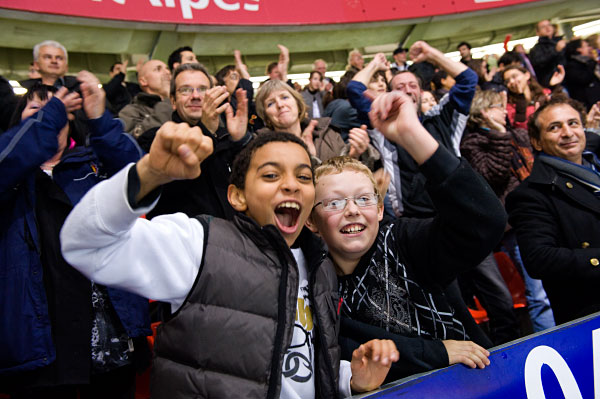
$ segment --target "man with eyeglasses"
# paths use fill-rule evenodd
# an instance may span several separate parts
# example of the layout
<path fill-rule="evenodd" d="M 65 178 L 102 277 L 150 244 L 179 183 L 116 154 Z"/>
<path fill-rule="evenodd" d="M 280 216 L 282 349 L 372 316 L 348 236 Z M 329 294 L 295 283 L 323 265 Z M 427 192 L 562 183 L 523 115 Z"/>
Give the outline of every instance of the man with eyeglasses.
<path fill-rule="evenodd" d="M 235 92 L 238 106 L 235 112 L 226 100 L 229 95 L 225 86 L 213 86 L 210 75 L 200 63 L 181 64 L 174 70 L 170 88 L 170 96 L 172 107 L 171 121 L 199 128 L 192 131 L 212 138 L 214 152 L 202 162 L 202 174 L 194 180 L 175 181 L 164 186 L 160 199 L 156 207 L 147 216 L 151 218 L 158 215 L 182 212 L 191 217 L 201 214 L 205 214 L 228 219 L 235 213 L 227 199 L 227 191 L 232 162 L 236 155 L 250 140 L 252 136 L 247 131 L 247 113 L 248 101 L 245 91 L 240 89 Z M 138 143 L 148 153 L 159 127 L 147 131 L 138 138 Z M 220 116 L 224 112 L 226 122 L 224 127 L 220 123 Z"/>

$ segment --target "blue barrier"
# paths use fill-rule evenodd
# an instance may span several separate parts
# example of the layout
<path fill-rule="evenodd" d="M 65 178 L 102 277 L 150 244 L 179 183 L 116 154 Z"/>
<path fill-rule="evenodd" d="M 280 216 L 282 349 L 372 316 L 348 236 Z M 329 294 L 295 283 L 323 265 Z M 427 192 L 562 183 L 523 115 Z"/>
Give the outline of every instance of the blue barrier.
<path fill-rule="evenodd" d="M 567 399 L 600 398 L 600 312 L 556 327 L 546 331 L 517 340 L 491 350 L 490 365 L 484 369 L 471 369 L 463 365 L 457 365 L 407 378 L 384 386 L 374 393 L 358 396 L 364 398 L 407 399 L 442 398 L 454 399 L 482 398 L 491 399 L 501 398 L 520 399 L 553 399 L 563 398 Z"/>

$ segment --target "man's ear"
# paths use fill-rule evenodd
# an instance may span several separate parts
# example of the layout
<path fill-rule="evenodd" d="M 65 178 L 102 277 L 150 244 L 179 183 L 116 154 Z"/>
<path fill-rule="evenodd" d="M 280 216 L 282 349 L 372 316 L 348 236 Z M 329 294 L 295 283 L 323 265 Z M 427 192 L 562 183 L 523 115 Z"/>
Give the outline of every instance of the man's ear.
<path fill-rule="evenodd" d="M 314 233 L 317 234 L 319 233 L 318 229 L 313 218 L 313 213 L 312 211 L 305 223 L 305 226 Z"/>
<path fill-rule="evenodd" d="M 37 61 L 33 61 L 33 65 L 35 69 L 39 72 L 39 63 Z"/>
<path fill-rule="evenodd" d="M 143 87 L 147 86 L 147 80 L 145 76 L 138 76 L 138 82 L 140 87 Z"/>
<path fill-rule="evenodd" d="M 232 184 L 231 183 L 228 187 L 227 197 L 229 202 L 233 208 L 237 211 L 241 212 L 245 212 L 247 209 L 247 205 L 245 195 L 243 190 L 239 188 Z"/>
<path fill-rule="evenodd" d="M 538 151 L 542 151 L 542 148 L 538 139 L 532 138 L 530 138 L 530 142 L 531 142 L 533 148 Z"/>

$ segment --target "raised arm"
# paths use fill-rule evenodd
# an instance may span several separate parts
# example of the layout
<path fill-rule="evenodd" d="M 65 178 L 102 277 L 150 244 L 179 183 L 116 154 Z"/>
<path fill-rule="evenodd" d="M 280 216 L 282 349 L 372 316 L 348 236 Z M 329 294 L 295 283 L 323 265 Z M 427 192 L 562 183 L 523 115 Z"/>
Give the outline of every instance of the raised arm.
<path fill-rule="evenodd" d="M 90 144 L 101 161 L 105 171 L 109 175 L 113 175 L 129 163 L 138 161 L 144 153 L 132 136 L 124 132 L 123 127 L 120 120 L 112 118 L 111 114 L 105 109 L 105 91 L 98 87 L 99 81 L 96 76 L 87 71 L 81 71 L 77 76 L 79 81 L 83 98 L 83 108 L 88 120 L 88 124 L 91 133 Z"/>
<path fill-rule="evenodd" d="M 278 64 L 278 68 L 280 72 L 281 76 L 281 79 L 283 82 L 287 82 L 287 77 L 290 59 L 289 54 L 289 50 L 283 45 L 279 44 L 277 45 L 280 50 L 280 52 Z"/>
<path fill-rule="evenodd" d="M 414 220 L 408 221 L 402 219 L 396 223 L 396 234 L 407 239 L 400 240 L 402 251 L 407 255 L 407 265 L 419 265 L 414 271 L 424 281 L 433 281 L 443 285 L 448 283 L 461 272 L 478 264 L 496 245 L 502 236 L 506 222 L 506 215 L 500 202 L 487 183 L 471 169 L 466 161 L 461 161 L 435 140 L 418 122 L 414 105 L 409 97 L 399 91 L 382 95 L 375 100 L 371 114 L 372 123 L 384 134 L 387 139 L 403 147 L 419 165 L 421 171 L 427 180 L 427 190 L 436 208 L 437 216 L 433 219 Z"/>
<path fill-rule="evenodd" d="M 382 53 L 377 53 L 371 62 L 364 68 L 358 72 L 354 76 L 352 80 L 360 82 L 366 86 L 368 86 L 373 76 L 376 72 L 380 70 L 385 71 L 389 70 L 389 64 L 384 54 Z"/>
<path fill-rule="evenodd" d="M 414 104 L 411 98 L 398 90 L 393 92 L 382 94 L 374 101 L 369 115 L 373 126 L 379 130 L 390 141 L 397 144 L 406 150 L 419 165 L 421 165 L 432 156 L 439 146 L 438 142 L 429 133 L 420 123 Z"/>
<path fill-rule="evenodd" d="M 0 135 L 0 185 L 0 195 L 10 195 L 15 187 L 33 172 L 39 168 L 41 164 L 55 156 L 59 148 L 58 137 L 62 130 L 68 128 L 66 106 L 72 108 L 75 100 L 80 106 L 79 94 L 75 93 L 68 93 L 67 88 L 62 88 L 46 105 L 33 115 L 25 119 L 19 124 Z"/>
<path fill-rule="evenodd" d="M 140 188 L 136 198 L 137 203 L 153 190 L 162 185 L 175 180 L 194 179 L 201 174 L 200 163 L 213 152 L 212 139 L 203 135 L 199 127 L 190 127 L 186 123 L 176 124 L 172 122 L 166 122 L 158 131 L 150 149 L 150 153 L 145 156 L 137 163 L 136 167 L 140 182 Z"/>
<path fill-rule="evenodd" d="M 236 69 L 240 74 L 240 76 L 244 79 L 245 79 L 249 80 L 251 76 L 250 75 L 248 71 L 247 66 L 243 63 L 242 58 L 241 52 L 238 49 L 234 50 L 234 54 Z"/>
<path fill-rule="evenodd" d="M 212 152 L 212 141 L 201 134 L 197 128 L 191 128 L 186 124 L 177 125 L 171 122 L 161 127 L 148 155 L 138 162 L 92 188 L 70 213 L 61 231 L 61 246 L 65 259 L 88 278 L 105 285 L 126 290 L 145 297 L 170 302 L 175 308 L 182 303 L 194 281 L 202 258 L 204 230 L 200 222 L 183 214 L 165 215 L 149 221 L 138 217 L 151 210 L 157 199 L 158 191 L 145 195 L 161 184 L 175 179 L 192 178 L 200 174 L 200 162 Z"/>
<path fill-rule="evenodd" d="M 409 55 L 414 62 L 418 63 L 426 61 L 445 71 L 454 78 L 467 69 L 469 68 L 463 63 L 454 61 L 447 57 L 439 50 L 422 41 L 416 41 L 411 47 L 409 51 Z"/>

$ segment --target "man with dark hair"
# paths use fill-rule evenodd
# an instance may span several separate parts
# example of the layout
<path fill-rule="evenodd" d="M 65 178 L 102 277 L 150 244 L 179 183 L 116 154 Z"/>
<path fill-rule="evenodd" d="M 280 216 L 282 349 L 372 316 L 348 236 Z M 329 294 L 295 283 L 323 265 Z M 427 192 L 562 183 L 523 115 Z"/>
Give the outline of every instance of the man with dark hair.
<path fill-rule="evenodd" d="M 566 44 L 566 40 L 562 39 L 562 36 L 555 36 L 555 27 L 548 19 L 540 21 L 536 25 L 536 32 L 539 38 L 537 43 L 530 51 L 529 58 L 537 76 L 537 80 L 543 87 L 548 87 L 550 80 L 556 69 L 558 64 L 564 64 L 564 49 Z"/>
<path fill-rule="evenodd" d="M 579 39 L 574 39 L 567 44 L 565 48 L 565 56 L 566 60 L 565 71 L 566 73 L 564 82 L 571 98 L 575 99 L 583 103 L 588 110 L 600 100 L 600 66 L 594 58 L 593 49 L 585 40 Z"/>
<path fill-rule="evenodd" d="M 237 108 L 235 115 L 230 104 L 224 101 L 230 96 L 224 86 L 213 87 L 209 74 L 203 66 L 197 63 L 179 65 L 174 71 L 170 89 L 170 96 L 173 110 L 170 120 L 177 123 L 184 123 L 192 127 L 196 126 L 200 128 L 203 135 L 208 137 L 213 141 L 214 152 L 202 162 L 202 174 L 196 179 L 171 182 L 163 187 L 161 198 L 155 208 L 148 214 L 149 218 L 163 214 L 182 212 L 191 217 L 201 214 L 207 214 L 228 219 L 235 212 L 227 200 L 227 189 L 231 166 L 236 155 L 251 140 L 251 135 L 247 133 L 247 111 L 248 101 L 245 91 L 240 89 L 235 92 L 237 100 Z M 147 131 L 138 138 L 138 142 L 145 151 L 149 152 L 159 126 Z M 226 128 L 220 126 L 219 121 L 221 113 L 226 113 Z"/>
<path fill-rule="evenodd" d="M 524 265 L 531 277 L 541 279 L 551 304 L 557 325 L 591 313 L 599 309 L 600 293 L 598 286 L 600 279 L 600 229 L 600 210 L 597 193 L 600 188 L 600 162 L 594 153 L 586 151 L 586 135 L 584 131 L 585 111 L 580 103 L 562 96 L 555 96 L 536 111 L 529 120 L 528 128 L 533 148 L 539 152 L 534 163 L 530 176 L 506 198 L 506 207 L 509 213 L 509 222 L 515 230 Z"/>
<path fill-rule="evenodd" d="M 127 71 L 128 59 L 123 62 L 117 61 L 111 67 L 109 73 L 111 80 L 103 86 L 108 101 L 112 108 L 113 114 L 118 114 L 120 110 L 132 101 L 132 100 L 141 90 L 138 84 L 125 81 Z"/>
<path fill-rule="evenodd" d="M 471 49 L 472 47 L 468 42 L 464 41 L 457 45 L 457 49 L 459 52 L 461 56 L 461 58 L 460 62 L 464 63 L 465 64 L 473 59 L 471 53 Z"/>
<path fill-rule="evenodd" d="M 198 62 L 192 48 L 188 46 L 184 46 L 175 50 L 169 55 L 168 60 L 168 66 L 170 71 L 173 72 L 179 65 L 183 64 L 192 63 L 196 63 Z"/>

